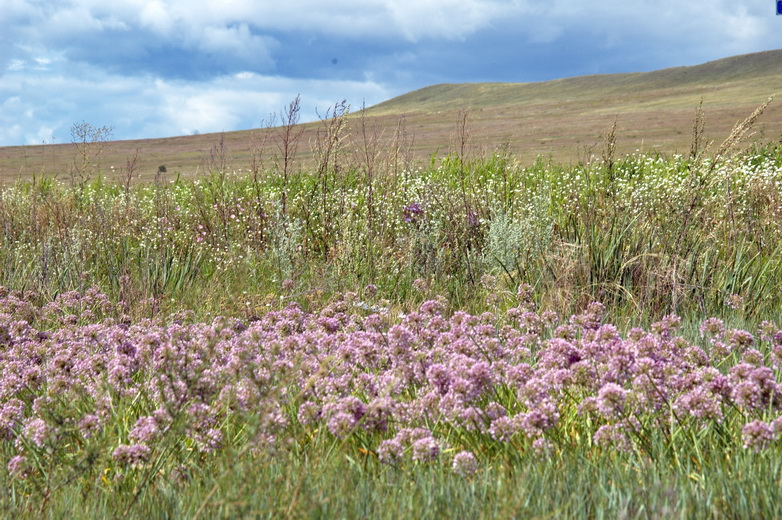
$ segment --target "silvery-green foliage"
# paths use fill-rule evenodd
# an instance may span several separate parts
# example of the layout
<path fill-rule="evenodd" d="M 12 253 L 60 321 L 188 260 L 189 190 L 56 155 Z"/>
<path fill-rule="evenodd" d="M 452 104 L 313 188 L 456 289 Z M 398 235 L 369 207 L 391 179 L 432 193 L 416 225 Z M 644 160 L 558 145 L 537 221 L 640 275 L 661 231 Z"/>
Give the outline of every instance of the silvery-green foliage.
<path fill-rule="evenodd" d="M 270 231 L 270 249 L 281 278 L 284 279 L 292 277 L 296 258 L 299 254 L 303 235 L 303 225 L 298 219 L 283 215 L 279 215 Z"/>
<path fill-rule="evenodd" d="M 552 236 L 554 222 L 549 210 L 550 199 L 547 190 L 541 190 L 530 197 L 528 201 L 516 211 L 511 211 L 499 206 L 493 208 L 487 236 L 485 255 L 489 264 L 493 267 L 508 272 L 519 270 L 521 266 L 526 265 L 533 259 L 547 250 Z"/>

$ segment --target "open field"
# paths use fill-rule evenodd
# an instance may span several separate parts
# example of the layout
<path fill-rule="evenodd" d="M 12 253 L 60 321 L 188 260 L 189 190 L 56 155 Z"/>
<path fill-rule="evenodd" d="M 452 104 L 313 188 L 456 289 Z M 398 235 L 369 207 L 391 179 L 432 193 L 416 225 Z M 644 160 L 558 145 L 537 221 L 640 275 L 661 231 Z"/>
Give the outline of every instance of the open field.
<path fill-rule="evenodd" d="M 375 109 L 363 119 L 338 113 L 301 138 L 315 152 L 294 157 L 283 152 L 238 169 L 232 133 L 210 150 L 196 171 L 183 174 L 155 148 L 112 176 L 87 159 L 76 172 L 61 170 L 56 148 L 49 167 L 6 180 L 0 200 L 0 515 L 15 518 L 60 518 L 74 513 L 93 518 L 771 518 L 782 517 L 782 226 L 782 142 L 752 132 L 775 125 L 775 104 L 749 103 L 711 147 L 695 97 L 678 154 L 622 152 L 621 123 L 588 100 L 581 81 L 653 85 L 669 93 L 690 69 L 641 75 L 569 80 L 550 86 L 474 86 L 472 112 L 425 135 L 448 135 L 449 153 L 419 152 L 420 143 L 401 130 L 380 131 L 383 112 L 421 106 L 423 122 L 462 87 L 441 86 Z M 583 122 L 606 123 L 584 161 L 529 158 L 498 141 L 482 143 L 481 116 L 493 112 L 476 93 L 506 88 L 523 101 L 525 89 L 550 87 L 579 98 Z M 738 82 L 764 66 L 763 55 L 698 68 L 699 82 L 736 73 Z M 655 100 L 671 115 L 675 95 Z M 652 110 L 627 101 L 626 113 Z"/>
<path fill-rule="evenodd" d="M 75 510 L 88 517 L 380 517 L 769 518 L 781 515 L 778 483 L 782 469 L 782 296 L 776 289 L 782 282 L 782 149 L 779 143 L 743 142 L 763 110 L 758 110 L 708 153 L 693 145 L 691 155 L 618 155 L 609 135 L 595 160 L 575 166 L 544 160 L 524 164 L 507 151 L 483 157 L 451 154 L 422 167 L 405 168 L 402 152 L 387 153 L 368 132 L 361 143 L 363 162 L 348 163 L 339 117 L 320 143 L 320 162 L 293 175 L 278 169 L 236 173 L 217 169 L 195 179 L 162 172 L 150 184 L 85 176 L 68 183 L 46 175 L 18 181 L 0 192 L 0 457 L 0 508 L 7 517 L 54 518 Z"/>
<path fill-rule="evenodd" d="M 693 114 L 701 101 L 706 115 L 706 138 L 721 143 L 736 123 L 771 96 L 782 90 L 782 51 L 770 51 L 725 59 L 693 67 L 682 67 L 646 73 L 598 75 L 527 84 L 468 84 L 431 86 L 367 109 L 365 124 L 378 134 L 385 149 L 400 145 L 408 150 L 411 162 L 426 163 L 433 152 L 443 154 L 454 151 L 452 140 L 460 109 L 467 109 L 472 136 L 469 145 L 475 155 L 489 155 L 504 144 L 519 159 L 529 163 L 539 156 L 549 157 L 558 162 L 574 164 L 586 160 L 599 149 L 605 135 L 616 120 L 618 153 L 646 152 L 687 153 L 691 143 Z M 146 140 L 112 142 L 104 151 L 99 168 L 107 177 L 121 171 L 138 148 L 137 174 L 144 180 L 151 181 L 161 164 L 170 172 L 189 176 L 205 172 L 204 160 L 222 140 L 229 169 L 244 170 L 252 167 L 253 157 L 271 165 L 279 152 L 279 131 L 274 129 L 254 130 Z M 0 148 L 0 180 L 6 184 L 18 178 L 44 173 L 57 173 L 65 179 L 78 152 L 72 144 Z M 760 139 L 775 139 L 782 135 L 782 101 L 769 106 L 763 119 L 754 127 Z M 297 157 L 300 166 L 306 168 L 316 161 L 313 147 L 322 123 L 304 124 Z M 360 112 L 353 106 L 348 142 L 359 140 Z"/>

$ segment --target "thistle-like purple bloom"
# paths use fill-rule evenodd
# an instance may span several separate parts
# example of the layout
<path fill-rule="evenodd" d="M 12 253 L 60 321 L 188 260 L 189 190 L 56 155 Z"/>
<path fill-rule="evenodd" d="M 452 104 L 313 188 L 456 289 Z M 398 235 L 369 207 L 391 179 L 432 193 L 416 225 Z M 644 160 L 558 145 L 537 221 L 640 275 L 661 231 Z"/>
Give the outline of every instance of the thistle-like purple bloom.
<path fill-rule="evenodd" d="M 454 456 L 452 466 L 453 470 L 457 475 L 465 477 L 476 473 L 478 469 L 478 464 L 472 452 L 466 451 L 461 451 Z"/>

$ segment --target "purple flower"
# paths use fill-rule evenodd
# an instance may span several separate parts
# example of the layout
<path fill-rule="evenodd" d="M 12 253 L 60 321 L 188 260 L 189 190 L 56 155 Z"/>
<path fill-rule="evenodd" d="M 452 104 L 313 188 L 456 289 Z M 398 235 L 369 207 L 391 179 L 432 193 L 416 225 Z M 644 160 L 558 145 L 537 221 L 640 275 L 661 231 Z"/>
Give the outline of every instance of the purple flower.
<path fill-rule="evenodd" d="M 440 445 L 431 437 L 423 437 L 412 443 L 412 460 L 418 462 L 429 462 L 435 460 L 438 456 L 440 452 Z"/>
<path fill-rule="evenodd" d="M 611 424 L 601 426 L 595 433 L 593 438 L 595 443 L 600 446 L 607 447 L 612 447 L 623 452 L 627 452 L 631 450 L 631 444 L 620 424 Z"/>
<path fill-rule="evenodd" d="M 350 434 L 355 429 L 357 422 L 353 414 L 344 412 L 337 412 L 331 416 L 328 422 L 328 430 L 334 435 L 340 438 L 344 438 Z"/>
<path fill-rule="evenodd" d="M 466 451 L 461 451 L 454 456 L 452 466 L 453 470 L 457 475 L 465 477 L 474 474 L 478 469 L 477 462 L 472 452 Z"/>
<path fill-rule="evenodd" d="M 403 208 L 403 214 L 405 222 L 415 224 L 418 222 L 419 217 L 423 215 L 424 211 L 421 207 L 417 202 L 414 202 Z"/>
<path fill-rule="evenodd" d="M 598 393 L 598 410 L 607 418 L 611 418 L 621 416 L 624 410 L 624 404 L 628 396 L 628 392 L 618 385 L 614 383 L 607 383 L 602 387 Z"/>
<path fill-rule="evenodd" d="M 99 416 L 95 414 L 86 414 L 79 422 L 79 428 L 81 432 L 83 437 L 88 439 L 92 437 L 92 435 L 101 430 L 103 422 Z"/>
<path fill-rule="evenodd" d="M 147 443 L 154 440 L 159 436 L 160 432 L 155 418 L 150 416 L 139 417 L 134 427 L 130 432 L 128 436 L 131 439 L 143 443 Z"/>
<path fill-rule="evenodd" d="M 320 419 L 321 413 L 320 407 L 315 403 L 310 401 L 306 401 L 299 406 L 298 415 L 297 415 L 299 422 L 303 425 L 308 425 L 313 424 Z"/>
<path fill-rule="evenodd" d="M 723 321 L 717 318 L 710 318 L 704 321 L 703 321 L 700 327 L 700 331 L 701 337 L 721 338 L 725 332 L 725 326 Z"/>
<path fill-rule="evenodd" d="M 394 438 L 382 442 L 378 449 L 378 457 L 381 462 L 389 464 L 393 464 L 398 462 L 402 459 L 404 448 L 402 444 L 398 439 Z"/>
<path fill-rule="evenodd" d="M 29 467 L 28 462 L 26 457 L 22 455 L 17 455 L 11 458 L 7 466 L 8 471 L 11 476 L 15 478 L 21 479 L 25 479 L 29 474 Z"/>
<path fill-rule="evenodd" d="M 0 407 L 0 438 L 10 439 L 14 434 L 19 425 L 21 424 L 25 407 L 25 403 L 18 399 L 14 398 L 9 400 Z"/>
<path fill-rule="evenodd" d="M 745 425 L 742 429 L 742 437 L 745 449 L 752 449 L 757 453 L 768 447 L 770 443 L 775 440 L 775 436 L 773 428 L 768 424 L 759 420 L 755 420 Z"/>
<path fill-rule="evenodd" d="M 678 412 L 687 414 L 697 419 L 702 423 L 708 421 L 712 421 L 717 423 L 721 422 L 723 418 L 723 414 L 719 397 L 710 391 L 703 385 L 699 385 L 678 398 L 674 404 L 674 409 Z"/>
<path fill-rule="evenodd" d="M 493 439 L 502 442 L 508 442 L 516 432 L 517 428 L 516 423 L 507 416 L 503 416 L 497 418 L 490 423 L 489 432 Z"/>
<path fill-rule="evenodd" d="M 119 446 L 114 450 L 113 455 L 114 460 L 121 464 L 124 464 L 133 467 L 141 465 L 149 460 L 151 452 L 150 448 L 144 444 L 124 445 L 124 444 Z"/>
<path fill-rule="evenodd" d="M 34 445 L 40 448 L 49 442 L 53 436 L 53 432 L 43 419 L 37 418 L 32 418 L 25 421 L 24 432 L 24 436 L 30 440 Z"/>
<path fill-rule="evenodd" d="M 729 343 L 736 348 L 742 349 L 754 343 L 754 336 L 747 331 L 742 330 L 738 329 L 732 329 L 727 331 L 725 335 Z"/>

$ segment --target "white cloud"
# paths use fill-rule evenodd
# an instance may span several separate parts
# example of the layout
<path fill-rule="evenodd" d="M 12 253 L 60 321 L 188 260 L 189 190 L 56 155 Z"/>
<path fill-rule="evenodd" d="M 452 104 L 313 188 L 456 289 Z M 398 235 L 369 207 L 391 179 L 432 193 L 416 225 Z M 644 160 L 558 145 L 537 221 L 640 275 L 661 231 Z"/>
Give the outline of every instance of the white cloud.
<path fill-rule="evenodd" d="M 259 127 L 273 113 L 277 113 L 299 93 L 302 98 L 302 120 L 313 120 L 336 102 L 346 98 L 356 107 L 365 99 L 370 105 L 385 100 L 391 94 L 381 86 L 372 82 L 304 80 L 300 81 L 246 72 L 197 82 L 173 81 L 148 77 L 124 77 L 87 69 L 85 74 L 76 77 L 43 75 L 39 73 L 23 71 L 0 76 L 0 99 L 5 99 L 0 108 L 0 146 L 22 144 L 39 144 L 44 141 L 68 142 L 70 125 L 83 119 L 99 126 L 105 125 L 114 126 L 114 137 L 120 139 L 170 136 L 200 132 L 216 132 Z"/>
<path fill-rule="evenodd" d="M 174 23 L 174 19 L 169 10 L 163 2 L 159 1 L 145 2 L 139 13 L 139 20 L 142 27 L 150 28 L 155 32 L 162 35 L 170 33 L 173 28 Z"/>
<path fill-rule="evenodd" d="M 306 117 L 346 97 L 357 107 L 364 99 L 369 105 L 432 81 L 459 82 L 472 73 L 467 64 L 486 63 L 479 76 L 491 81 L 492 74 L 534 66 L 537 76 L 558 77 L 573 75 L 565 64 L 572 53 L 591 61 L 584 69 L 609 73 L 616 62 L 639 70 L 698 63 L 734 54 L 782 47 L 782 17 L 774 17 L 772 1 L 716 0 L 706 3 L 675 0 L 343 0 L 113 0 L 0 0 L 0 130 L 0 144 L 38 143 L 48 131 L 66 141 L 70 123 L 81 120 L 116 126 L 115 137 L 148 137 L 253 127 L 301 93 Z M 299 79 L 280 77 L 285 72 Z"/>

